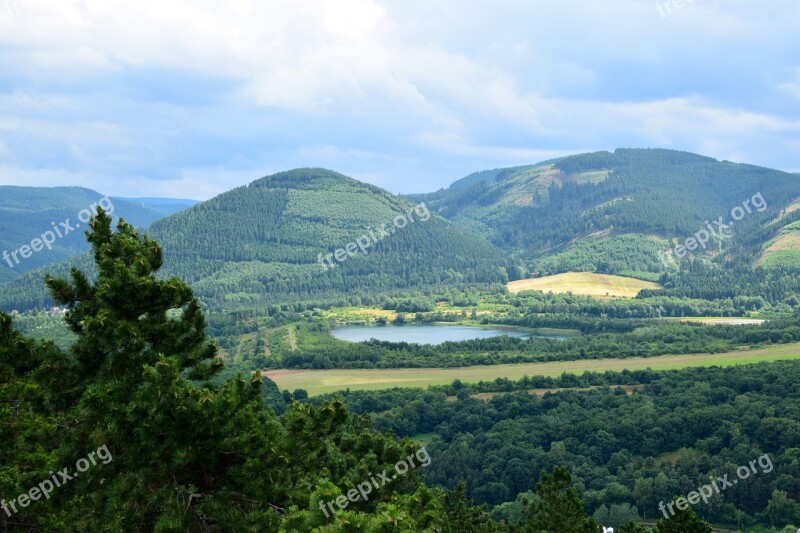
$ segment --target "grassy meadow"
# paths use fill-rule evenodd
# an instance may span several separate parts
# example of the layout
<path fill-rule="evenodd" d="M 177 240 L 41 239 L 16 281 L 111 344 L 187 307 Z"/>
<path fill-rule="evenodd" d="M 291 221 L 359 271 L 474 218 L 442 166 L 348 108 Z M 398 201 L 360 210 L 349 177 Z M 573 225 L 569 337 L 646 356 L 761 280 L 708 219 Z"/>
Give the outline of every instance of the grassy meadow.
<path fill-rule="evenodd" d="M 658 284 L 651 282 L 627 277 L 587 272 L 570 272 L 539 278 L 535 278 L 510 282 L 507 286 L 509 291 L 514 294 L 527 290 L 536 290 L 545 292 L 562 293 L 570 292 L 574 294 L 591 296 L 603 298 L 608 297 L 635 297 L 642 289 L 657 289 L 661 288 Z"/>
<path fill-rule="evenodd" d="M 757 349 L 714 354 L 690 354 L 642 358 L 581 360 L 436 369 L 427 368 L 303 370 L 276 370 L 264 372 L 264 375 L 275 381 L 280 389 L 294 390 L 300 388 L 307 390 L 311 396 L 347 389 L 356 390 L 377 390 L 398 387 L 426 388 L 432 385 L 447 385 L 458 379 L 467 383 L 493 380 L 500 377 L 516 380 L 528 375 L 557 376 L 566 373 L 581 374 L 586 371 L 598 372 L 646 369 L 665 370 L 705 366 L 729 366 L 794 359 L 800 359 L 800 342 Z"/>

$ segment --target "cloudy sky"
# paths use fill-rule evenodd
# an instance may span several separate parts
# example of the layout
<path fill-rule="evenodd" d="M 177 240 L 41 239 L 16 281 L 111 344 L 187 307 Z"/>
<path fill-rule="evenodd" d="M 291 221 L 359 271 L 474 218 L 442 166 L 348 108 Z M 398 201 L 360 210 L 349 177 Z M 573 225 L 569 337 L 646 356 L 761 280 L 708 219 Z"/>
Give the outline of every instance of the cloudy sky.
<path fill-rule="evenodd" d="M 800 172 L 800 3 L 795 0 L 497 0 L 156 0 L 0 0 L 0 184 L 51 186 L 80 185 L 118 196 L 165 196 L 204 199 L 267 174 L 303 166 L 323 166 L 401 193 L 432 191 L 476 170 L 536 162 L 559 155 L 620 147 L 665 147 Z"/>

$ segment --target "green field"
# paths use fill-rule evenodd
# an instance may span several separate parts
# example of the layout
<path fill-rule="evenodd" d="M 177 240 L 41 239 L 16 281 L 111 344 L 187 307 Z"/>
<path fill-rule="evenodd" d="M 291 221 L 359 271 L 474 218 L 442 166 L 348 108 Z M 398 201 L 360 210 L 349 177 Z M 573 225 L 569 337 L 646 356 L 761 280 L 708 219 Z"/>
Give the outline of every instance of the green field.
<path fill-rule="evenodd" d="M 527 290 L 536 290 L 545 292 L 562 293 L 570 292 L 577 295 L 585 295 L 599 297 L 634 297 L 643 289 L 660 289 L 660 285 L 655 283 L 627 277 L 586 272 L 570 272 L 556 275 L 510 282 L 507 286 L 509 291 L 514 294 Z"/>
<path fill-rule="evenodd" d="M 329 393 L 348 388 L 352 390 L 376 390 L 397 387 L 408 387 L 425 388 L 431 385 L 448 385 L 456 379 L 469 383 L 481 381 L 490 381 L 500 377 L 516 380 L 526 376 L 558 376 L 565 372 L 581 374 L 585 371 L 614 371 L 647 369 L 664 370 L 706 366 L 729 366 L 781 360 L 800 359 L 800 342 L 753 350 L 742 350 L 734 352 L 717 354 L 695 354 L 664 356 L 648 358 L 604 359 L 466 367 L 441 369 L 420 368 L 412 369 L 277 370 L 264 372 L 264 375 L 275 381 L 280 389 L 294 390 L 300 388 L 307 390 L 310 395 Z"/>

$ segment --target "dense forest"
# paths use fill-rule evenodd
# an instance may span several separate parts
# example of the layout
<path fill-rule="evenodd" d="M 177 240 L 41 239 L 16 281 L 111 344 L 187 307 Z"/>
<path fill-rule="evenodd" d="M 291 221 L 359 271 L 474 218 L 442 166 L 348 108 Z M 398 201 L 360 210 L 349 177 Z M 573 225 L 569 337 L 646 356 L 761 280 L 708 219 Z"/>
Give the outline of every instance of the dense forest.
<path fill-rule="evenodd" d="M 775 304 L 796 299 L 797 262 L 791 244 L 800 212 L 789 208 L 797 196 L 796 176 L 765 168 L 721 162 L 703 156 L 666 150 L 619 150 L 567 157 L 536 165 L 479 172 L 435 193 L 400 198 L 381 189 L 323 169 L 301 169 L 268 176 L 159 221 L 148 232 L 165 246 L 165 275 L 178 275 L 190 284 L 207 310 L 244 310 L 286 303 L 333 300 L 344 294 L 359 296 L 404 290 L 498 284 L 528 276 L 571 271 L 623 274 L 655 281 L 665 275 L 666 294 L 713 300 L 737 297 L 737 279 L 769 278 L 748 285 L 748 296 L 761 296 Z M 4 285 L 0 307 L 8 311 L 47 307 L 52 301 L 39 283 L 47 271 L 63 277 L 74 266 L 92 274 L 92 259 L 84 254 L 67 263 L 29 272 Z M 670 251 L 720 217 L 727 223 L 736 207 L 746 215 L 721 239 L 711 238 L 706 247 L 682 259 Z M 700 263 L 711 261 L 719 267 L 720 275 L 701 271 Z M 720 277 L 719 288 L 711 277 Z"/>
<path fill-rule="evenodd" d="M 279 418 L 262 405 L 261 380 L 255 375 L 214 383 L 213 378 L 222 368 L 214 345 L 204 336 L 205 321 L 191 290 L 179 279 L 157 280 L 152 274 L 162 266 L 162 249 L 152 241 L 140 238 L 130 225 L 121 225 L 118 233 L 112 233 L 108 216 L 99 215 L 90 236 L 99 273 L 96 285 L 77 269 L 69 280 L 50 278 L 47 283 L 57 302 L 72 306 L 65 318 L 78 339 L 67 353 L 52 344 L 31 341 L 12 329 L 10 316 L 0 313 L 0 419 L 3 423 L 0 451 L 0 530 L 94 531 L 307 531 L 318 526 L 338 532 L 357 524 L 366 530 L 457 531 L 449 519 L 457 507 L 471 508 L 465 500 L 423 487 L 414 469 L 368 498 L 357 501 L 346 511 L 325 514 L 320 503 L 333 500 L 372 475 L 421 452 L 419 447 L 407 441 L 401 442 L 373 430 L 365 419 L 348 415 L 340 402 L 328 402 L 318 409 L 294 403 Z M 481 510 L 472 511 L 479 521 Z"/>
<path fill-rule="evenodd" d="M 795 175 L 764 168 L 719 161 L 699 155 L 668 150 L 619 149 L 614 152 L 601 152 L 565 157 L 532 167 L 518 167 L 477 175 L 464 183 L 427 195 L 413 195 L 414 200 L 427 201 L 432 209 L 443 214 L 465 228 L 485 236 L 496 245 L 529 261 L 530 271 L 544 273 L 586 270 L 611 273 L 662 272 L 666 266 L 659 255 L 722 217 L 724 223 L 731 222 L 731 211 L 759 194 L 758 206 L 747 205 L 746 215 L 724 235 L 733 239 L 711 239 L 703 255 L 715 256 L 723 249 L 735 247 L 736 253 L 727 257 L 743 265 L 753 261 L 762 246 L 796 218 L 789 217 L 769 226 L 798 197 Z"/>
<path fill-rule="evenodd" d="M 148 234 L 163 244 L 165 255 L 164 275 L 177 275 L 189 283 L 207 308 L 216 310 L 245 308 L 299 300 L 332 298 L 344 294 L 366 294 L 403 288 L 481 283 L 505 283 L 518 272 L 502 253 L 487 242 L 430 213 L 424 205 L 413 205 L 383 190 L 322 169 L 302 169 L 263 178 L 153 224 Z M 6 286 L 0 298 L 0 308 L 21 311 L 50 303 L 40 284 L 45 271 L 39 269 Z M 324 256 L 349 247 L 344 261 L 324 260 Z M 71 264 L 90 272 L 91 260 L 86 255 Z M 68 265 L 49 269 L 56 275 L 66 275 Z M 359 239 L 368 246 L 356 247 Z"/>
<path fill-rule="evenodd" d="M 251 371 L 272 368 L 294 369 L 440 367 L 726 352 L 800 341 L 800 268 L 783 260 L 753 267 L 765 244 L 797 223 L 798 214 L 771 207 L 743 222 L 736 237 L 704 255 L 664 264 L 657 254 L 694 227 L 695 219 L 739 196 L 743 182 L 754 177 L 776 207 L 792 200 L 781 174 L 672 152 L 617 151 L 557 160 L 545 166 L 480 172 L 451 189 L 427 199 L 463 227 L 459 228 L 427 208 L 329 171 L 309 169 L 273 175 L 155 223 L 142 238 L 126 223 L 113 233 L 110 218 L 101 213 L 88 234 L 93 250 L 49 269 L 46 293 L 39 268 L 3 285 L 2 308 L 22 310 L 57 305 L 69 310 L 0 315 L 0 414 L 6 423 L 0 460 L 0 496 L 17 507 L 13 514 L 0 513 L 0 530 L 39 528 L 45 531 L 179 530 L 328 531 L 551 531 L 597 532 L 601 525 L 629 532 L 707 531 L 712 523 L 750 531 L 769 531 L 800 522 L 798 496 L 797 363 L 660 372 L 640 371 L 454 385 L 425 391 L 349 392 L 309 399 L 305 390 L 283 391 Z M 390 312 L 394 322 L 483 324 L 565 335 L 559 339 L 502 337 L 429 345 L 384 342 L 346 343 L 330 335 L 341 308 L 370 308 Z M 663 289 L 643 291 L 630 300 L 526 291 L 512 296 L 503 284 L 527 274 L 579 270 L 628 274 L 659 282 Z M 716 201 L 699 193 L 680 220 L 645 202 L 657 169 L 712 189 L 722 165 L 732 184 Z M 774 468 L 676 516 L 664 516 L 659 507 L 754 459 L 766 457 Z M 18 495 L 91 453 L 110 457 L 43 499 L 22 507 Z M 430 453 L 430 464 L 407 472 L 369 498 L 348 499 L 348 491 L 402 460 Z M 410 219 L 367 248 L 324 263 L 319 260 L 400 216 Z M 572 177 L 536 190 L 531 206 L 511 207 L 504 201 L 526 182 L 560 175 Z M 740 326 L 681 322 L 684 317 L 755 317 L 767 319 L 763 324 Z M 613 227 L 604 238 L 563 242 L 568 232 L 592 232 Z M 522 264 L 509 257 L 539 245 L 549 251 Z M 507 215 L 534 231 L 522 232 L 504 225 Z M 679 189 L 663 175 L 663 197 Z M 339 497 L 349 502 L 344 508 L 324 507 Z"/>
<path fill-rule="evenodd" d="M 726 267 L 695 260 L 686 260 L 680 271 L 665 273 L 660 279 L 663 290 L 643 290 L 637 295 L 638 299 L 645 300 L 652 296 L 660 295 L 708 300 L 739 298 L 755 298 L 773 304 L 785 304 L 795 308 L 800 300 L 800 266 L 778 266 L 771 269 L 730 266 Z"/>
<path fill-rule="evenodd" d="M 738 467 L 767 454 L 775 470 L 767 468 L 693 508 L 698 514 L 715 523 L 751 532 L 800 523 L 800 426 L 797 421 L 800 410 L 800 363 L 790 362 L 731 368 L 692 369 L 662 373 L 649 371 L 596 374 L 555 378 L 531 377 L 515 383 L 507 380 L 473 385 L 459 383 L 423 392 L 399 389 L 377 392 L 350 392 L 312 399 L 315 404 L 340 396 L 351 412 L 372 414 L 378 428 L 388 429 L 400 436 L 422 435 L 434 461 L 426 473 L 429 485 L 453 488 L 465 482 L 468 497 L 488 505 L 494 518 L 517 521 L 523 518 L 523 505 L 540 474 L 559 466 L 568 469 L 588 514 L 607 520 L 604 525 L 617 527 L 637 516 L 653 520 L 663 517 L 658 503 L 686 494 L 707 483 L 710 476 L 734 475 Z M 592 388 L 546 394 L 552 388 Z M 609 508 L 615 509 L 613 521 L 608 523 Z"/>
<path fill-rule="evenodd" d="M 76 340 L 65 350 L 50 342 L 35 341 L 14 330 L 12 317 L 0 312 L 0 531 L 343 531 L 518 532 L 545 533 L 555 527 L 564 532 L 595 532 L 601 526 L 587 513 L 570 474 L 560 466 L 541 473 L 536 495 L 520 503 L 519 518 L 496 521 L 467 497 L 476 487 L 463 484 L 449 490 L 420 483 L 433 464 L 426 447 L 375 428 L 369 417 L 349 413 L 341 400 L 324 401 L 315 406 L 303 401 L 303 394 L 278 394 L 257 375 L 230 374 L 205 333 L 206 321 L 192 290 L 178 278 L 159 279 L 154 275 L 164 263 L 161 247 L 123 222 L 114 233 L 110 218 L 99 210 L 88 235 L 97 269 L 96 282 L 75 268 L 68 279 L 48 277 L 47 286 L 56 302 L 69 308 L 64 318 Z M 709 531 L 709 526 L 689 509 L 658 521 L 655 532 L 688 531 Z M 632 520 L 622 531 L 645 531 Z M 388 428 L 393 411 L 382 425 Z M 440 474 L 431 469 L 430 481 Z"/>

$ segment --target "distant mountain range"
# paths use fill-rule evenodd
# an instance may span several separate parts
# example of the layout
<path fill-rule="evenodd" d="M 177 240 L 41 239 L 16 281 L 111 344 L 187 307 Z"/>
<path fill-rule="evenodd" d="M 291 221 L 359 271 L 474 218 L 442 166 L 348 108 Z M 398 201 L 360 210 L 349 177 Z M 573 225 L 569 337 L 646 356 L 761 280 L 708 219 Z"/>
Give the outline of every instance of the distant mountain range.
<path fill-rule="evenodd" d="M 164 275 L 177 275 L 187 280 L 205 303 L 215 308 L 238 309 L 278 303 L 361 296 L 402 289 L 502 282 L 532 273 L 587 271 L 626 274 L 653 280 L 666 269 L 678 269 L 683 246 L 724 224 L 723 239 L 710 238 L 682 257 L 705 257 L 723 264 L 800 267 L 800 176 L 750 165 L 735 164 L 689 153 L 666 150 L 619 150 L 566 157 L 534 165 L 480 171 L 455 182 L 449 187 L 433 193 L 401 197 L 326 169 L 300 169 L 268 176 L 198 204 L 186 199 L 115 199 L 116 213 L 143 228 L 152 223 L 147 233 L 165 249 Z M 0 299 L 0 310 L 45 305 L 41 268 L 6 284 Z M 63 209 L 1 233 L 8 245 L 31 240 L 27 227 L 48 228 L 51 221 L 70 216 L 99 194 L 87 190 L 73 200 L 49 197 L 47 205 Z M 37 201 L 32 196 L 16 198 L 17 209 L 37 212 Z M 76 243 L 62 250 L 62 258 L 82 250 Z M 91 264 L 85 255 L 71 261 L 85 268 Z M 49 268 L 56 273 L 67 273 L 66 264 Z M 180 210 L 158 221 L 162 214 Z"/>
<path fill-rule="evenodd" d="M 223 194 L 152 224 L 147 234 L 162 244 L 165 254 L 164 275 L 177 275 L 189 282 L 204 302 L 216 308 L 242 308 L 280 302 L 338 297 L 397 289 L 508 281 L 507 262 L 502 252 L 484 239 L 454 225 L 426 208 L 379 188 L 324 169 L 301 169 L 268 176 Z M 41 287 L 42 269 L 8 284 L 0 301 L 0 308 L 25 308 L 45 302 Z M 89 264 L 85 255 L 72 261 L 85 269 Z M 63 265 L 51 271 L 64 275 L 68 269 Z"/>
<path fill-rule="evenodd" d="M 690 153 L 656 149 L 621 149 L 614 152 L 602 152 L 572 156 L 530 166 L 480 172 L 455 182 L 448 188 L 430 194 L 412 195 L 408 199 L 427 202 L 431 208 L 460 226 L 482 236 L 526 264 L 535 272 L 596 271 L 615 273 L 658 273 L 681 258 L 670 252 L 696 234 L 721 219 L 727 225 L 735 208 L 745 209 L 745 216 L 722 232 L 728 239 L 711 239 L 691 255 L 714 256 L 729 253 L 729 260 L 769 265 L 800 261 L 793 235 L 794 210 L 800 207 L 800 180 L 794 174 L 748 165 L 725 162 Z"/>
<path fill-rule="evenodd" d="M 184 199 L 162 198 L 147 197 L 139 198 L 124 198 L 120 197 L 120 199 L 130 203 L 144 206 L 160 214 L 165 217 L 181 211 L 193 206 L 200 202 L 196 200 Z"/>
<path fill-rule="evenodd" d="M 98 204 L 138 227 L 145 228 L 155 221 L 192 205 L 193 201 L 154 198 L 142 199 L 107 198 L 101 193 L 86 188 L 70 187 L 38 188 L 34 187 L 0 186 L 0 255 L 0 285 L 36 268 L 60 262 L 88 249 L 84 234 L 89 211 L 93 211 Z"/>

